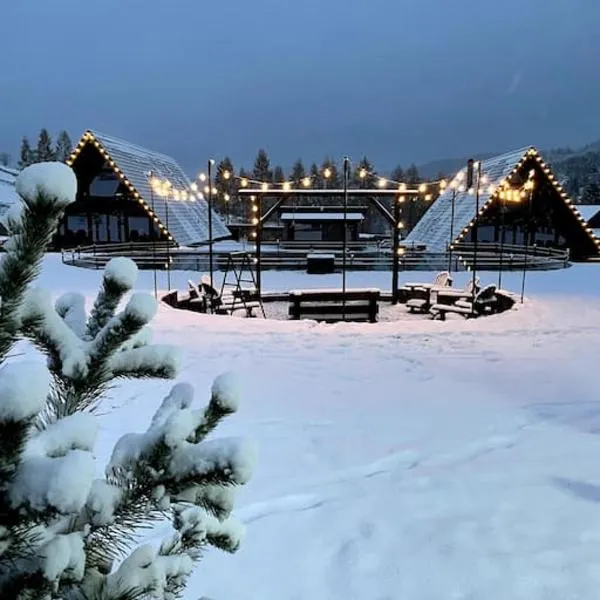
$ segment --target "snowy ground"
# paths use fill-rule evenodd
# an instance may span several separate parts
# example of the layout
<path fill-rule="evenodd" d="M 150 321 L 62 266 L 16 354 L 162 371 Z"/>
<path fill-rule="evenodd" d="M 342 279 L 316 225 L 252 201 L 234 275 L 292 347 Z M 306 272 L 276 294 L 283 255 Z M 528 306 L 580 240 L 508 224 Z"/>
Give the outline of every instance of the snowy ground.
<path fill-rule="evenodd" d="M 205 400 L 213 377 L 226 368 L 238 370 L 246 385 L 241 412 L 224 426 L 220 434 L 243 434 L 258 440 L 261 457 L 255 477 L 240 496 L 238 515 L 249 525 L 244 547 L 233 558 L 213 550 L 199 566 L 186 598 L 309 600 L 557 600 L 597 598 L 600 581 L 600 408 L 597 379 L 600 322 L 600 266 L 580 265 L 565 271 L 528 274 L 527 302 L 510 313 L 473 321 L 433 322 L 422 317 L 375 324 L 316 325 L 311 323 L 237 319 L 200 315 L 161 307 L 154 329 L 156 342 L 175 343 L 185 347 L 185 367 L 181 378 L 196 384 L 200 402 Z M 142 431 L 170 385 L 152 382 L 124 386 L 121 395 L 107 400 L 98 455 L 102 460 L 123 431 Z M 48 256 L 40 283 L 56 291 L 79 290 L 92 297 L 101 273 L 62 266 L 58 257 Z M 266 290 L 340 285 L 336 277 L 274 272 L 264 275 Z M 352 273 L 349 285 L 389 287 L 390 273 Z M 521 275 L 506 276 L 504 287 L 518 292 Z M 175 273 L 171 287 L 183 288 L 190 274 Z M 139 289 L 152 289 L 152 273 L 142 273 Z M 482 276 L 483 283 L 493 283 L 495 278 Z M 158 285 L 166 289 L 163 272 Z"/>

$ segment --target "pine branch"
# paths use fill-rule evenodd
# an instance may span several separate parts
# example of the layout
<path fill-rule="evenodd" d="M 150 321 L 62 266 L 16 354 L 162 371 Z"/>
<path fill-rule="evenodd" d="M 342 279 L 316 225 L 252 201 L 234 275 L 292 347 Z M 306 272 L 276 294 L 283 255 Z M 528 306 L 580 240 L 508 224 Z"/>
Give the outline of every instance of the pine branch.
<path fill-rule="evenodd" d="M 121 347 L 144 327 L 153 316 L 153 312 L 150 311 L 150 302 L 145 306 L 139 307 L 138 304 L 146 302 L 146 295 L 134 295 L 123 312 L 115 316 L 104 326 L 91 343 L 89 350 L 90 358 L 90 367 L 87 379 L 91 388 L 96 382 L 103 381 L 107 375 L 106 371 L 109 370 L 108 363 L 111 358 Z M 155 302 L 151 307 L 156 310 Z M 149 297 L 150 301 L 154 302 L 153 298 Z"/>
<path fill-rule="evenodd" d="M 197 443 L 205 438 L 219 423 L 223 418 L 236 412 L 239 402 L 239 396 L 238 383 L 235 377 L 229 373 L 223 373 L 215 379 L 212 387 L 210 400 L 208 406 L 204 409 L 204 413 L 202 421 L 196 429 L 192 441 Z"/>
<path fill-rule="evenodd" d="M 133 286 L 137 277 L 137 267 L 133 261 L 126 258 L 121 257 L 110 260 L 104 271 L 103 281 L 86 326 L 85 338 L 93 340 L 114 316 L 119 304 L 123 297 Z"/>
<path fill-rule="evenodd" d="M 107 367 L 113 378 L 152 378 L 171 379 L 176 376 L 179 366 L 179 354 L 173 346 L 151 345 L 142 345 L 115 353 L 109 360 Z"/>
<path fill-rule="evenodd" d="M 115 313 L 121 300 L 128 289 L 111 279 L 105 277 L 102 282 L 102 286 L 96 298 L 86 326 L 85 335 L 87 339 L 94 339 L 98 334 L 108 323 Z"/>
<path fill-rule="evenodd" d="M 6 421 L 0 421 L 0 506 L 4 507 L 8 505 L 6 498 L 6 487 L 13 477 L 20 463 L 21 456 L 23 452 L 31 425 L 31 420 L 21 421 L 8 420 Z M 0 516 L 0 524 L 2 520 Z"/>
<path fill-rule="evenodd" d="M 24 199 L 26 204 L 23 212 L 20 233 L 12 237 L 0 266 L 0 298 L 2 298 L 2 309 L 0 313 L 0 359 L 5 357 L 15 340 L 19 325 L 18 312 L 28 286 L 38 274 L 45 251 L 51 240 L 65 206 L 57 203 L 55 198 L 48 197 L 43 193 L 39 193 L 35 199 Z"/>

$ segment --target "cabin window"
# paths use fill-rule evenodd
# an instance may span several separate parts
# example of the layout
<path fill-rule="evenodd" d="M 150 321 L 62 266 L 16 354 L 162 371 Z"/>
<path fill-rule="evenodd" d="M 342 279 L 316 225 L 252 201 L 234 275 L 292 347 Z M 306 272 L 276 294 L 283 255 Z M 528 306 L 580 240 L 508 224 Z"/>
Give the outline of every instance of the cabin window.
<path fill-rule="evenodd" d="M 103 197 L 113 197 L 116 195 L 120 182 L 115 173 L 111 171 L 112 172 L 105 172 L 101 173 L 92 180 L 89 191 L 90 196 Z"/>

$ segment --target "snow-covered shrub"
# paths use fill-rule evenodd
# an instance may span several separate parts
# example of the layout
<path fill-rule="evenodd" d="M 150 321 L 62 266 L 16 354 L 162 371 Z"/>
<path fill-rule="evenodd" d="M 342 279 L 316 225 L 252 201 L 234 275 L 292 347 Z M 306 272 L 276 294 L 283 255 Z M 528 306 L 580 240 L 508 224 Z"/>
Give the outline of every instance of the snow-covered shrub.
<path fill-rule="evenodd" d="M 136 265 L 126 258 L 113 259 L 105 269 L 102 284 L 90 314 L 86 314 L 84 297 L 74 292 L 61 296 L 53 306 L 48 291 L 26 288 L 37 273 L 45 250 L 66 205 L 75 198 L 76 182 L 71 170 L 60 163 L 44 163 L 25 168 L 16 184 L 24 205 L 9 221 L 12 235 L 0 268 L 0 599 L 120 600 L 155 597 L 169 599 L 180 597 L 193 566 L 208 545 L 233 553 L 241 543 L 242 527 L 231 518 L 235 487 L 247 482 L 252 472 L 254 448 L 236 439 L 205 440 L 222 418 L 235 412 L 239 401 L 238 385 L 230 374 L 216 378 L 207 407 L 193 409 L 193 388 L 184 382 L 174 386 L 157 411 L 145 433 L 124 435 L 116 444 L 103 478 L 97 478 L 93 450 L 98 428 L 94 410 L 107 390 L 121 378 L 173 378 L 177 371 L 177 354 L 173 348 L 151 344 L 148 326 L 157 308 L 152 296 L 137 293 L 125 298 L 137 281 Z M 47 355 L 47 369 L 37 363 L 6 361 L 7 354 L 22 334 Z M 169 518 L 174 531 L 157 547 L 149 545 L 136 546 L 136 533 L 156 520 Z"/>

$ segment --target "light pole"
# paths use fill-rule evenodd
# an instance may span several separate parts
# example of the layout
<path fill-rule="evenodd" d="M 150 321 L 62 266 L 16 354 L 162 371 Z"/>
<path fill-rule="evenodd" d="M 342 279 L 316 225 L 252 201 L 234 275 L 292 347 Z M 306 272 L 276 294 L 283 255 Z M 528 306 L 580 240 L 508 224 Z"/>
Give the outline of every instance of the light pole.
<path fill-rule="evenodd" d="M 525 286 L 526 274 L 528 263 L 528 253 L 530 236 L 532 212 L 532 199 L 534 187 L 535 186 L 534 181 L 535 172 L 533 169 L 529 172 L 529 176 L 524 188 L 529 192 L 528 195 L 527 220 L 524 224 L 525 246 L 525 255 L 523 265 L 523 270 L 520 301 L 523 305 Z"/>
<path fill-rule="evenodd" d="M 170 273 L 171 265 L 170 244 L 169 235 L 169 207 L 168 203 L 169 193 L 165 194 L 165 223 L 167 235 L 167 288 L 170 293 L 171 289 L 171 277 Z"/>
<path fill-rule="evenodd" d="M 451 208 L 450 236 L 449 242 L 448 263 L 448 271 L 450 275 L 452 271 L 452 263 L 454 232 L 455 208 L 455 203 L 457 190 L 457 186 L 455 182 L 452 182 L 451 187 L 452 187 Z"/>
<path fill-rule="evenodd" d="M 499 268 L 498 285 L 498 289 L 501 289 L 502 281 L 503 259 L 504 246 L 505 230 L 506 196 L 506 192 L 502 191 L 500 194 L 501 206 L 501 232 L 500 245 Z"/>
<path fill-rule="evenodd" d="M 347 243 L 347 222 L 348 200 L 348 188 L 350 164 L 350 159 L 346 155 L 343 162 L 343 245 L 342 249 L 343 253 L 342 260 L 342 319 L 345 320 L 346 306 L 346 265 Z"/>
<path fill-rule="evenodd" d="M 476 201 L 474 222 L 472 227 L 473 249 L 473 269 L 472 282 L 473 298 L 475 298 L 476 292 L 476 285 L 477 277 L 476 273 L 477 269 L 478 247 L 478 238 L 479 216 L 480 193 L 481 173 L 481 161 L 477 161 L 476 167 L 477 171 L 477 177 L 475 191 Z"/>
<path fill-rule="evenodd" d="M 157 298 L 157 283 L 156 260 L 156 247 L 154 219 L 155 212 L 154 199 L 154 188 L 155 182 L 154 173 L 151 169 L 148 173 L 150 191 L 151 207 L 153 215 L 152 219 L 150 221 L 150 227 L 149 231 L 151 236 L 152 244 L 153 268 L 153 272 L 154 294 L 156 300 Z"/>
<path fill-rule="evenodd" d="M 209 262 L 210 284 L 212 288 L 214 288 L 213 281 L 213 239 L 212 216 L 212 197 L 213 193 L 212 182 L 212 168 L 215 163 L 214 159 L 209 159 L 207 164 L 208 182 L 208 225 L 209 247 Z"/>

